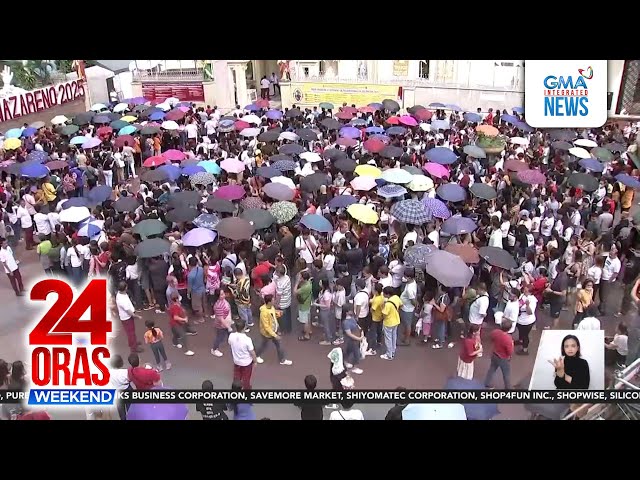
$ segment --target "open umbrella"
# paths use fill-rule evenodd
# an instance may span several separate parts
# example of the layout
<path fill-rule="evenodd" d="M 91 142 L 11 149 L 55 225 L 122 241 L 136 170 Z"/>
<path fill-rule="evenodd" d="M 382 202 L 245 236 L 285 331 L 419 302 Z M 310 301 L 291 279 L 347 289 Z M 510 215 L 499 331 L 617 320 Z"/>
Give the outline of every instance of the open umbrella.
<path fill-rule="evenodd" d="M 166 240 L 158 238 L 154 238 L 152 239 L 147 239 L 143 241 L 136 246 L 135 253 L 138 257 L 143 258 L 151 258 L 160 256 L 170 251 L 171 244 Z"/>
<path fill-rule="evenodd" d="M 390 146 L 385 146 L 381 152 L 380 153 L 381 156 L 385 158 L 397 158 L 401 156 L 403 152 L 402 148 L 394 146 L 388 145 Z"/>
<path fill-rule="evenodd" d="M 273 204 L 269 209 L 269 210 L 279 224 L 283 224 L 290 221 L 296 216 L 298 212 L 297 207 L 295 204 L 288 201 L 280 201 Z"/>
<path fill-rule="evenodd" d="M 297 165 L 298 164 L 294 161 L 290 160 L 280 160 L 273 163 L 271 165 L 272 167 L 281 171 L 282 172 L 290 171 L 294 171 L 296 169 Z"/>
<path fill-rule="evenodd" d="M 457 184 L 451 183 L 447 183 L 449 184 L 444 184 L 437 188 L 436 192 L 437 196 L 446 201 L 456 202 L 460 202 L 466 200 L 467 196 L 466 192 L 464 188 Z"/>
<path fill-rule="evenodd" d="M 538 185 L 546 183 L 546 176 L 537 170 L 530 169 L 528 170 L 524 170 L 517 173 L 517 176 L 519 180 L 526 184 L 533 185 Z"/>
<path fill-rule="evenodd" d="M 573 147 L 568 150 L 568 152 L 572 155 L 582 159 L 591 158 L 591 154 L 585 149 L 580 147 Z"/>
<path fill-rule="evenodd" d="M 529 144 L 529 140 L 525 139 L 527 138 L 517 137 L 514 137 L 510 138 L 510 143 L 521 146 L 527 145 Z"/>
<path fill-rule="evenodd" d="M 458 159 L 457 155 L 453 151 L 448 148 L 444 147 L 436 147 L 426 151 L 426 156 L 429 161 L 444 165 L 448 165 L 453 163 Z"/>
<path fill-rule="evenodd" d="M 572 144 L 566 141 L 560 140 L 558 141 L 554 141 L 551 145 L 554 149 L 559 150 L 569 151 L 573 146 Z"/>
<path fill-rule="evenodd" d="M 227 185 L 217 189 L 213 194 L 214 197 L 232 201 L 234 200 L 238 200 L 244 197 L 246 193 L 243 187 L 239 185 Z"/>
<path fill-rule="evenodd" d="M 307 150 L 303 147 L 297 144 L 285 144 L 280 147 L 278 151 L 282 154 L 289 155 L 298 155 L 306 151 Z"/>
<path fill-rule="evenodd" d="M 389 184 L 378 188 L 378 196 L 385 198 L 390 198 L 403 197 L 407 193 L 407 189 L 399 185 L 393 184 Z M 340 197 L 334 197 L 337 198 L 342 198 Z"/>
<path fill-rule="evenodd" d="M 381 178 L 390 183 L 402 184 L 406 184 L 412 181 L 413 175 L 406 171 L 400 168 L 392 168 L 383 171 Z"/>
<path fill-rule="evenodd" d="M 434 187 L 434 183 L 432 179 L 421 174 L 413 175 L 412 181 L 406 185 L 408 189 L 414 192 L 425 192 L 430 190 Z"/>
<path fill-rule="evenodd" d="M 556 141 L 556 140 L 569 142 L 574 140 L 577 136 L 576 132 L 572 130 L 562 129 L 558 129 L 554 130 L 550 130 L 549 135 L 552 140 Z"/>
<path fill-rule="evenodd" d="M 45 152 L 44 151 L 32 150 L 27 156 L 26 158 L 27 162 L 39 163 L 43 163 L 47 161 L 49 157 L 49 155 Z"/>
<path fill-rule="evenodd" d="M 51 123 L 54 125 L 60 125 L 65 123 L 69 121 L 69 120 L 66 116 L 62 115 L 58 115 L 53 118 L 52 117 Z"/>
<path fill-rule="evenodd" d="M 419 175 L 423 176 L 423 173 L 421 169 L 415 166 L 411 165 L 406 165 L 402 167 L 400 167 L 404 170 L 415 176 L 415 175 Z"/>
<path fill-rule="evenodd" d="M 328 110 L 332 110 L 334 109 L 334 105 L 331 103 L 327 102 L 323 102 L 319 104 L 319 107 L 322 109 Z"/>
<path fill-rule="evenodd" d="M 130 135 L 136 132 L 137 130 L 136 126 L 130 125 L 129 125 L 122 128 L 118 130 L 118 135 L 122 136 L 126 135 Z M 129 143 L 129 147 L 130 146 L 134 145 L 131 143 Z"/>
<path fill-rule="evenodd" d="M 205 171 L 206 172 L 200 172 L 190 175 L 190 183 L 194 188 L 198 185 L 207 185 L 214 184 L 216 180 L 214 175 L 210 173 Z M 217 196 L 222 194 L 218 193 L 219 190 L 213 193 Z M 199 165 L 193 167 L 200 168 L 204 168 Z M 241 187 L 237 185 L 233 185 L 233 187 Z M 244 195 L 244 191 L 242 188 L 242 195 Z M 225 186 L 220 188 L 226 188 Z"/>
<path fill-rule="evenodd" d="M 104 220 L 95 220 L 93 221 L 84 223 L 78 230 L 78 236 L 87 237 L 93 240 L 94 239 L 99 236 L 102 231 L 104 224 Z"/>
<path fill-rule="evenodd" d="M 86 207 L 73 207 L 66 209 L 62 210 L 60 214 L 60 221 L 62 222 L 77 223 L 90 217 L 91 215 L 89 209 Z"/>
<path fill-rule="evenodd" d="M 377 186 L 376 180 L 372 177 L 368 176 L 360 176 L 353 179 L 350 183 L 351 187 L 355 190 L 362 191 L 369 191 Z"/>
<path fill-rule="evenodd" d="M 366 165 L 358 165 L 355 170 L 356 174 L 362 177 L 371 177 L 375 179 L 382 177 L 382 171 L 378 168 L 372 165 L 364 164 Z"/>
<path fill-rule="evenodd" d="M 175 181 L 180 177 L 181 173 L 181 172 L 180 168 L 176 165 L 170 164 L 166 164 L 168 165 L 163 165 L 158 168 L 158 170 L 164 172 L 171 181 Z"/>
<path fill-rule="evenodd" d="M 507 270 L 515 269 L 518 266 L 516 261 L 511 253 L 501 248 L 497 247 L 486 246 L 479 249 L 479 255 L 489 264 Z"/>
<path fill-rule="evenodd" d="M 300 186 L 301 190 L 311 193 L 314 192 L 319 191 L 323 185 L 329 185 L 330 181 L 326 173 L 317 172 L 307 176 L 300 181 Z"/>
<path fill-rule="evenodd" d="M 268 110 L 266 114 L 266 117 L 272 120 L 278 120 L 282 118 L 283 114 L 281 111 L 277 110 Z"/>
<path fill-rule="evenodd" d="M 627 174 L 618 174 L 615 178 L 617 181 L 628 187 L 636 190 L 640 189 L 640 182 L 638 179 Z"/>
<path fill-rule="evenodd" d="M 282 175 L 281 171 L 270 166 L 263 166 L 257 168 L 255 174 L 264 178 L 271 178 L 276 177 Z"/>
<path fill-rule="evenodd" d="M 314 163 L 321 162 L 322 158 L 318 153 L 314 152 L 303 152 L 299 157 L 310 163 Z"/>
<path fill-rule="evenodd" d="M 599 182 L 595 177 L 586 173 L 574 173 L 568 177 L 568 185 L 575 187 L 580 188 L 587 192 L 592 192 L 598 189 Z M 591 161 L 601 166 L 603 165 L 596 161 L 598 160 L 591 159 Z M 582 161 L 588 161 L 588 159 Z"/>
<path fill-rule="evenodd" d="M 461 258 L 456 255 L 450 253 L 443 250 L 438 250 L 426 257 L 426 272 L 444 286 L 449 288 L 454 287 L 467 287 L 473 277 L 473 273 Z"/>
<path fill-rule="evenodd" d="M 336 114 L 335 113 L 335 118 L 337 118 L 341 120 L 351 120 L 354 116 L 354 114 L 350 111 L 341 111 Z"/>
<path fill-rule="evenodd" d="M 386 130 L 386 134 L 390 136 L 398 135 L 402 136 L 403 135 L 407 132 L 407 129 L 403 127 L 399 126 L 395 126 L 391 127 Z"/>
<path fill-rule="evenodd" d="M 339 132 L 340 137 L 345 137 L 355 139 L 359 139 L 361 136 L 360 130 L 352 126 L 346 126 L 342 128 L 341 128 Z"/>
<path fill-rule="evenodd" d="M 593 172 L 600 173 L 604 171 L 604 166 L 601 162 L 594 158 L 590 158 L 586 159 L 582 159 L 577 163 L 584 168 Z"/>
<path fill-rule="evenodd" d="M 147 238 L 154 235 L 158 235 L 163 233 L 168 228 L 166 224 L 157 219 L 145 219 L 135 225 L 132 230 L 134 234 L 135 233 L 139 235 L 143 238 Z"/>
<path fill-rule="evenodd" d="M 132 212 L 137 209 L 140 204 L 136 198 L 132 197 L 121 197 L 113 203 L 114 209 L 119 212 Z"/>
<path fill-rule="evenodd" d="M 44 165 L 36 163 L 31 164 L 22 165 L 21 172 L 22 176 L 30 178 L 43 178 L 50 173 L 49 169 Z"/>
<path fill-rule="evenodd" d="M 466 145 L 464 148 L 464 153 L 472 157 L 482 159 L 482 158 L 486 158 L 486 154 L 484 150 L 481 148 L 475 145 Z"/>
<path fill-rule="evenodd" d="M 297 108 L 291 108 L 293 109 L 289 109 L 285 114 L 286 117 L 288 118 L 292 118 L 299 117 L 303 115 L 301 110 Z"/>
<path fill-rule="evenodd" d="M 367 139 L 363 144 L 364 149 L 372 153 L 378 153 L 382 151 L 385 147 L 385 143 L 381 141 L 376 139 Z"/>
<path fill-rule="evenodd" d="M 612 152 L 623 152 L 627 150 L 627 147 L 619 143 L 608 143 L 602 147 Z"/>
<path fill-rule="evenodd" d="M 171 208 L 175 208 L 179 207 L 188 206 L 194 207 L 198 205 L 202 199 L 202 198 L 199 192 L 190 190 L 185 190 L 183 191 L 179 191 L 171 194 L 168 201 L 168 206 Z"/>
<path fill-rule="evenodd" d="M 91 203 L 89 199 L 84 197 L 72 197 L 62 203 L 62 209 L 65 210 L 72 207 L 90 207 Z"/>
<path fill-rule="evenodd" d="M 76 133 L 79 129 L 79 127 L 75 125 L 65 125 L 59 132 L 63 135 L 70 136 Z"/>
<path fill-rule="evenodd" d="M 305 226 L 311 230 L 317 231 L 323 233 L 328 233 L 333 231 L 333 227 L 331 223 L 323 216 L 318 214 L 307 214 L 301 217 L 300 223 Z"/>
<path fill-rule="evenodd" d="M 464 119 L 468 122 L 475 123 L 480 123 L 482 120 L 482 116 L 476 113 L 472 112 L 467 112 L 463 115 Z"/>
<path fill-rule="evenodd" d="M 82 144 L 82 148 L 85 149 L 89 149 L 94 148 L 100 145 L 102 142 L 99 138 L 95 137 L 88 137 L 84 143 Z"/>
<path fill-rule="evenodd" d="M 273 142 L 277 141 L 281 132 L 279 129 L 272 129 L 274 130 L 269 130 L 258 135 L 258 140 L 262 142 Z"/>
<path fill-rule="evenodd" d="M 390 99 L 385 99 L 382 101 L 382 105 L 384 109 L 392 113 L 398 112 L 400 109 L 400 107 L 397 101 Z"/>
<path fill-rule="evenodd" d="M 411 200 L 403 200 L 392 204 L 390 212 L 392 216 L 396 218 L 399 221 L 414 225 L 421 225 L 431 220 L 432 216 L 430 211 L 418 200 L 409 199 Z"/>
<path fill-rule="evenodd" d="M 113 192 L 112 188 L 107 185 L 100 185 L 95 187 L 90 190 L 87 196 L 89 200 L 96 204 L 101 203 L 111 198 Z"/>
<path fill-rule="evenodd" d="M 142 181 L 151 183 L 158 182 L 163 182 L 169 179 L 169 173 L 164 170 L 160 169 L 156 169 L 154 170 L 150 170 L 142 173 L 140 177 Z"/>
<path fill-rule="evenodd" d="M 423 165 L 423 170 L 431 176 L 435 178 L 449 178 L 449 171 L 447 167 L 443 165 L 436 163 L 427 163 Z"/>
<path fill-rule="evenodd" d="M 483 403 L 473 403 L 469 404 L 463 404 L 467 420 L 490 420 L 501 412 L 497 409 L 497 404 Z M 470 380 L 459 377 L 455 377 L 448 380 L 444 388 L 447 390 L 485 390 L 487 387 L 482 383 L 475 380 Z"/>
<path fill-rule="evenodd" d="M 283 201 L 284 200 L 291 200 L 295 197 L 295 193 L 292 189 L 285 185 L 278 183 L 269 183 L 263 187 L 263 192 L 268 196 L 274 199 Z"/>
<path fill-rule="evenodd" d="M 422 197 L 422 202 L 425 206 L 431 213 L 435 217 L 441 219 L 445 219 L 450 218 L 451 214 L 449 210 L 445 204 L 441 200 L 434 198 L 430 198 L 426 196 Z"/>
<path fill-rule="evenodd" d="M 588 139 L 580 138 L 574 141 L 574 145 L 581 147 L 590 148 L 598 147 L 598 145 L 595 141 Z"/>
<path fill-rule="evenodd" d="M 37 129 L 43 128 L 46 124 L 45 122 L 41 121 L 37 121 L 30 124 L 30 127 Z"/>
<path fill-rule="evenodd" d="M 245 169 L 245 164 L 241 161 L 235 158 L 227 158 L 220 163 L 220 167 L 226 171 L 230 173 L 242 173 Z"/>
<path fill-rule="evenodd" d="M 369 207 L 365 205 L 356 203 L 351 205 L 347 208 L 347 212 L 356 220 L 362 223 L 369 224 L 376 224 L 379 218 L 377 213 Z"/>
<path fill-rule="evenodd" d="M 70 144 L 75 145 L 81 145 L 85 142 L 86 142 L 89 137 L 81 136 L 75 136 L 70 140 Z M 116 145 L 119 147 L 123 146 L 123 142 L 120 146 L 116 140 Z"/>
<path fill-rule="evenodd" d="M 478 125 L 476 128 L 476 132 L 481 133 L 484 135 L 494 137 L 498 135 L 500 131 L 496 128 L 490 125 L 486 125 L 482 124 L 484 125 Z"/>
<path fill-rule="evenodd" d="M 358 202 L 357 198 L 351 195 L 340 195 L 333 198 L 328 202 L 327 206 L 332 209 L 345 208 L 349 206 Z M 402 187 L 395 185 L 390 185 L 393 187 L 403 188 Z"/>
<path fill-rule="evenodd" d="M 522 171 L 529 170 L 529 167 L 527 163 L 516 159 L 510 159 L 512 160 L 507 160 L 504 165 L 504 168 L 508 171 L 514 172 L 518 172 Z"/>
<path fill-rule="evenodd" d="M 234 240 L 248 240 L 255 231 L 255 227 L 248 221 L 242 218 L 236 217 L 228 217 L 220 220 L 216 226 L 216 231 L 220 236 Z"/>
<path fill-rule="evenodd" d="M 604 148 L 600 147 L 596 147 L 591 150 L 591 156 L 603 162 L 609 162 L 613 160 L 614 156 L 612 152 Z"/>
<path fill-rule="evenodd" d="M 206 213 L 208 214 L 202 214 L 195 218 L 192 223 L 198 227 L 205 228 L 210 230 L 214 230 L 220 220 L 216 214 L 212 214 Z"/>
<path fill-rule="evenodd" d="M 409 115 L 404 115 L 400 117 L 399 122 L 404 125 L 411 127 L 414 127 L 418 125 L 418 123 L 415 118 Z"/>
<path fill-rule="evenodd" d="M 199 214 L 198 210 L 189 206 L 181 206 L 176 208 L 169 211 L 165 216 L 166 220 L 173 222 L 179 223 L 184 222 L 188 222 L 194 220 Z"/>
<path fill-rule="evenodd" d="M 68 162 L 59 160 L 58 161 L 54 161 L 46 163 L 46 167 L 50 169 L 51 171 L 64 169 L 65 168 L 69 166 Z"/>
<path fill-rule="evenodd" d="M 215 212 L 224 213 L 233 213 L 235 210 L 235 205 L 231 201 L 220 198 L 216 198 L 212 196 L 209 196 L 204 204 L 205 208 L 206 208 Z"/>
<path fill-rule="evenodd" d="M 28 127 L 21 131 L 19 136 L 22 138 L 26 138 L 34 135 L 37 133 L 37 129 L 36 129 L 32 127 Z M 8 131 L 6 134 L 5 132 L 5 137 L 7 137 Z"/>
<path fill-rule="evenodd" d="M 252 208 L 244 210 L 239 217 L 250 222 L 254 226 L 256 230 L 265 229 L 276 223 L 276 219 L 271 212 L 268 211 L 261 208 Z"/>
<path fill-rule="evenodd" d="M 197 163 L 197 166 L 201 167 L 205 170 L 204 171 L 210 174 L 216 175 L 220 174 L 222 170 L 221 166 L 216 163 L 215 161 L 211 160 L 205 160 Z M 230 160 L 234 160 L 236 159 L 232 159 Z"/>
<path fill-rule="evenodd" d="M 475 196 L 482 199 L 491 200 L 497 198 L 497 193 L 495 189 L 491 186 L 486 184 L 480 183 L 474 183 L 468 190 Z"/>
<path fill-rule="evenodd" d="M 442 231 L 451 235 L 467 234 L 475 231 L 478 227 L 475 221 L 468 217 L 462 217 L 454 216 L 456 217 L 451 217 L 446 220 L 445 221 L 442 226 Z"/>
<path fill-rule="evenodd" d="M 315 131 L 311 129 L 307 128 L 304 128 L 296 130 L 296 133 L 302 140 L 307 141 L 317 141 L 318 139 L 318 133 Z"/>
<path fill-rule="evenodd" d="M 429 245 L 420 243 L 415 245 L 414 245 L 407 248 L 404 253 L 404 262 L 406 266 L 415 268 L 426 269 L 427 257 L 431 255 L 438 250 L 434 245 Z"/>
<path fill-rule="evenodd" d="M 183 236 L 182 241 L 183 245 L 189 247 L 200 247 L 206 244 L 214 242 L 217 236 L 216 232 L 202 227 L 198 227 L 189 231 Z"/>
<path fill-rule="evenodd" d="M 476 247 L 470 244 L 457 244 L 449 243 L 445 249 L 448 252 L 458 256 L 467 264 L 475 264 L 479 263 L 480 259 L 478 251 Z"/>

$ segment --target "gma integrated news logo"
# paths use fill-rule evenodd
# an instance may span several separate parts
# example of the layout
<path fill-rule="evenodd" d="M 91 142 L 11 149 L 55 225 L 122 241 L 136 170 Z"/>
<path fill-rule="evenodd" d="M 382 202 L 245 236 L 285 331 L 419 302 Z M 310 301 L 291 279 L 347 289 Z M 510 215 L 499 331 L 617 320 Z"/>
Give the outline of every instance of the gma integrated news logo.
<path fill-rule="evenodd" d="M 607 60 L 525 60 L 525 107 L 527 124 L 537 128 L 593 128 L 603 126 L 607 119 Z"/>
<path fill-rule="evenodd" d="M 111 388 L 109 364 L 111 355 L 108 344 L 113 327 L 108 315 L 107 300 L 107 281 L 103 279 L 93 279 L 78 293 L 65 281 L 49 278 L 35 283 L 29 295 L 32 302 L 47 302 L 47 306 L 28 334 L 27 342 L 31 355 L 31 387 L 28 397 L 28 405 L 66 406 L 113 405 L 116 399 L 115 389 Z"/>

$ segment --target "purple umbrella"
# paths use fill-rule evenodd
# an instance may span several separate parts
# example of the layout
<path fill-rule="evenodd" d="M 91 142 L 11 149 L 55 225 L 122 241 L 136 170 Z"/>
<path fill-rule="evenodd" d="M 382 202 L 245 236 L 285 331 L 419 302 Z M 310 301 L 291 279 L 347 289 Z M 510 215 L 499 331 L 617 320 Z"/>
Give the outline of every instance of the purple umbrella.
<path fill-rule="evenodd" d="M 204 167 L 197 165 L 188 165 L 184 167 L 181 170 L 182 175 L 184 175 L 188 176 L 193 175 L 199 172 L 206 172 L 206 170 Z"/>
<path fill-rule="evenodd" d="M 143 97 L 133 97 L 135 98 L 126 99 L 121 102 L 124 103 L 135 105 L 139 105 L 147 103 L 149 100 Z"/>
<path fill-rule="evenodd" d="M 454 235 L 470 233 L 474 231 L 478 228 L 476 223 L 470 218 L 466 217 L 452 217 L 444 221 L 442 227 L 442 231 L 449 234 Z"/>
<path fill-rule="evenodd" d="M 347 126 L 340 129 L 339 134 L 342 138 L 343 137 L 354 139 L 359 139 L 361 135 L 360 130 L 354 127 L 348 126 Z"/>
<path fill-rule="evenodd" d="M 283 114 L 281 111 L 277 110 L 269 110 L 268 112 L 267 110 L 266 117 L 269 119 L 274 120 L 278 120 L 282 118 Z"/>
<path fill-rule="evenodd" d="M 439 282 L 446 287 L 467 287 L 473 277 L 473 273 L 462 259 L 458 256 L 443 250 L 438 250 L 426 257 L 426 269 L 427 273 Z"/>
<path fill-rule="evenodd" d="M 217 236 L 216 232 L 213 231 L 206 228 L 195 228 L 186 233 L 183 238 L 183 245 L 190 247 L 199 247 L 208 243 L 214 242 Z"/>
<path fill-rule="evenodd" d="M 99 203 L 103 202 L 111 197 L 112 193 L 112 188 L 106 185 L 101 185 L 93 188 L 88 194 L 88 199 L 95 203 Z"/>
<path fill-rule="evenodd" d="M 524 122 L 519 121 L 519 122 L 514 123 L 514 126 L 520 130 L 526 133 L 528 133 L 533 132 L 534 128 Z"/>
<path fill-rule="evenodd" d="M 448 148 L 444 147 L 437 147 L 426 151 L 426 156 L 429 161 L 444 165 L 452 164 L 456 161 L 458 157 L 453 151 Z"/>
<path fill-rule="evenodd" d="M 89 137 L 82 145 L 82 149 L 87 149 L 94 148 L 98 146 L 102 143 L 100 139 L 96 137 Z"/>
<path fill-rule="evenodd" d="M 328 202 L 327 206 L 330 208 L 345 208 L 352 204 L 358 203 L 356 197 L 349 195 L 340 195 L 333 198 Z"/>
<path fill-rule="evenodd" d="M 532 185 L 544 184 L 546 181 L 546 176 L 537 170 L 529 169 L 528 170 L 524 170 L 517 173 L 518 179 L 524 183 Z"/>
<path fill-rule="evenodd" d="M 425 196 L 421 199 L 423 203 L 435 218 L 446 219 L 450 217 L 451 213 L 445 204 L 441 201 L 435 198 L 430 198 Z"/>
<path fill-rule="evenodd" d="M 248 111 L 254 112 L 260 110 L 260 107 L 254 104 L 251 104 L 244 107 L 244 109 Z"/>
<path fill-rule="evenodd" d="M 187 420 L 189 411 L 187 405 L 183 404 L 166 404 L 132 404 L 127 413 L 127 420 Z M 164 388 L 153 388 L 156 389 L 166 389 Z"/>
<path fill-rule="evenodd" d="M 295 196 L 295 192 L 284 184 L 276 183 L 267 183 L 263 188 L 264 193 L 268 196 L 274 199 L 282 201 L 287 201 L 292 200 Z"/>
<path fill-rule="evenodd" d="M 376 134 L 372 136 L 369 138 L 376 139 L 377 139 L 387 144 L 390 142 L 390 138 L 386 135 L 382 134 Z"/>
<path fill-rule="evenodd" d="M 380 134 L 384 133 L 384 129 L 381 127 L 377 126 L 373 126 L 371 127 L 367 127 L 365 130 L 366 133 L 375 134 Z"/>
<path fill-rule="evenodd" d="M 467 196 L 464 188 L 456 184 L 451 183 L 447 184 L 444 184 L 437 188 L 436 192 L 437 196 L 446 201 L 456 202 L 460 202 L 466 200 Z"/>
<path fill-rule="evenodd" d="M 238 185 L 227 185 L 220 188 L 213 193 L 213 197 L 221 198 L 227 200 L 238 200 L 244 197 L 246 192 L 242 186 Z"/>

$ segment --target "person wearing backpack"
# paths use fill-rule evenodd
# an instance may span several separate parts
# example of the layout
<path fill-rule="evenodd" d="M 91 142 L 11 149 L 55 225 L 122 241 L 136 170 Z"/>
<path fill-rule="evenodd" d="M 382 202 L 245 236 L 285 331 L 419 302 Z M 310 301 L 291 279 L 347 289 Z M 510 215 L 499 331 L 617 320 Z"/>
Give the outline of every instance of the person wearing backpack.
<path fill-rule="evenodd" d="M 470 325 L 477 325 L 481 328 L 487 315 L 489 307 L 489 298 L 486 285 L 484 282 L 480 282 L 476 287 L 477 294 L 476 298 L 470 303 L 468 316 Z"/>

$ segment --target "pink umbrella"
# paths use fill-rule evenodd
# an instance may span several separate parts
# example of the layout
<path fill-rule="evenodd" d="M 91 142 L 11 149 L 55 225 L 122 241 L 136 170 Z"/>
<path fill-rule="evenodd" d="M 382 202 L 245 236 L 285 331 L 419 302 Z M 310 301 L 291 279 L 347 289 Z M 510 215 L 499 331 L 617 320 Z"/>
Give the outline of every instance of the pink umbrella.
<path fill-rule="evenodd" d="M 354 117 L 353 113 L 349 112 L 342 111 L 335 115 L 336 118 L 343 120 L 349 120 L 353 118 Z"/>
<path fill-rule="evenodd" d="M 213 193 L 214 197 L 223 199 L 228 200 L 237 200 L 243 198 L 245 195 L 245 191 L 243 187 L 239 185 L 227 185 L 220 188 Z"/>
<path fill-rule="evenodd" d="M 339 139 L 338 138 L 337 144 L 343 146 L 352 147 L 356 145 L 357 145 L 357 140 L 351 138 L 347 138 L 343 137 Z"/>
<path fill-rule="evenodd" d="M 181 151 L 174 149 L 170 149 L 161 154 L 163 155 L 162 156 L 171 161 L 181 161 L 185 159 L 186 155 Z"/>
<path fill-rule="evenodd" d="M 449 177 L 449 172 L 446 166 L 432 162 L 428 162 L 423 166 L 423 170 L 428 173 L 433 177 L 440 178 Z"/>
<path fill-rule="evenodd" d="M 88 149 L 96 147 L 102 143 L 100 139 L 96 137 L 91 137 L 82 144 L 82 148 L 84 149 Z"/>
<path fill-rule="evenodd" d="M 342 107 L 341 110 L 343 112 L 349 113 L 353 115 L 355 115 L 357 112 L 357 108 L 349 106 L 344 106 L 346 107 Z"/>
<path fill-rule="evenodd" d="M 241 120 L 237 120 L 234 125 L 236 130 L 239 131 L 241 131 L 245 129 L 246 128 L 250 128 L 251 126 L 250 124 L 246 122 Z"/>
<path fill-rule="evenodd" d="M 179 110 L 185 113 L 189 111 L 191 109 L 185 106 L 180 106 L 176 108 L 180 109 Z"/>
<path fill-rule="evenodd" d="M 226 171 L 230 173 L 242 173 L 245 169 L 245 164 L 241 161 L 235 158 L 230 158 L 221 162 L 220 167 Z"/>
<path fill-rule="evenodd" d="M 546 176 L 537 170 L 529 169 L 531 170 L 524 170 L 517 173 L 517 178 L 524 183 L 533 185 L 540 184 L 544 184 L 546 181 Z"/>
<path fill-rule="evenodd" d="M 363 176 L 361 177 L 357 177 L 352 180 L 350 184 L 354 190 L 364 191 L 368 191 L 372 189 L 377 186 L 374 177 Z"/>
<path fill-rule="evenodd" d="M 409 115 L 405 115 L 400 117 L 399 121 L 404 125 L 409 126 L 417 126 L 418 123 L 417 123 L 416 119 Z"/>

